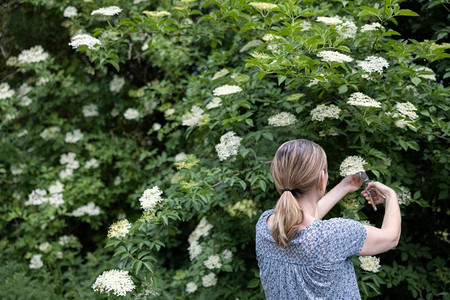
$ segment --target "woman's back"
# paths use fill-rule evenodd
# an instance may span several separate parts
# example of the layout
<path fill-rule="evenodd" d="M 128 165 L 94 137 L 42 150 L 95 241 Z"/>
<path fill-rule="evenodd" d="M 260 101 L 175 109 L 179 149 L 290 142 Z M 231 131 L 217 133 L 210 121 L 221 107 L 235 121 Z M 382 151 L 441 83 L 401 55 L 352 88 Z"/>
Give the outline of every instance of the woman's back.
<path fill-rule="evenodd" d="M 268 217 L 273 214 L 274 210 L 268 210 L 262 214 L 256 226 L 256 252 L 260 269 L 260 275 L 267 299 L 360 299 L 359 293 L 353 266 L 350 257 L 360 253 L 366 237 L 366 230 L 364 226 L 356 221 L 338 218 L 323 221 L 317 220 L 312 224 L 297 233 L 286 248 L 278 248 L 266 222 Z"/>

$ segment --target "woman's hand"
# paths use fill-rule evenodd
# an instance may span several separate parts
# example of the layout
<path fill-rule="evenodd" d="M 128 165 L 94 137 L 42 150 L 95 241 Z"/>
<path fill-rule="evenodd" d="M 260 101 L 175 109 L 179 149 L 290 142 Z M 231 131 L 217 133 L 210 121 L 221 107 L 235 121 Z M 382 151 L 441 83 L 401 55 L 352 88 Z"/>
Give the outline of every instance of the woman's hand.
<path fill-rule="evenodd" d="M 395 191 L 389 187 L 379 182 L 373 181 L 374 182 L 369 182 L 369 183 L 366 189 L 361 192 L 361 193 L 370 204 L 370 200 L 371 202 L 370 196 L 367 192 L 367 190 L 370 190 L 373 201 L 375 205 L 381 204 L 385 202 L 387 197 L 389 197 L 392 193 L 395 194 Z M 384 195 L 385 197 L 382 196 Z"/>
<path fill-rule="evenodd" d="M 359 190 L 362 185 L 364 181 L 361 178 L 359 174 L 354 174 L 352 175 L 346 176 L 340 183 L 347 193 L 355 192 L 355 191 Z"/>

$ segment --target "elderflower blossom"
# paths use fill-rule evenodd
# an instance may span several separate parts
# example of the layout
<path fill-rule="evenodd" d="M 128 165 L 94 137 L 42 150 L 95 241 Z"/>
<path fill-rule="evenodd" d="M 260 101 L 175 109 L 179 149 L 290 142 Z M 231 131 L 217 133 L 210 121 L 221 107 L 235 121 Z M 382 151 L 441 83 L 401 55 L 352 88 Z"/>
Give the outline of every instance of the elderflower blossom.
<path fill-rule="evenodd" d="M 67 244 L 76 243 L 78 238 L 73 235 L 67 236 L 68 235 L 64 235 L 59 237 L 58 242 L 62 247 L 69 245 Z"/>
<path fill-rule="evenodd" d="M 75 161 L 76 154 L 72 152 L 70 152 L 66 154 L 62 154 L 60 158 L 60 163 L 71 169 L 78 169 L 79 167 L 79 163 L 76 159 Z"/>
<path fill-rule="evenodd" d="M 91 15 L 95 15 L 99 14 L 105 16 L 112 16 L 120 13 L 122 10 L 120 7 L 116 6 L 108 6 L 110 7 L 105 7 L 95 10 L 91 12 Z"/>
<path fill-rule="evenodd" d="M 422 74 L 418 74 L 417 76 L 421 78 L 428 79 L 434 81 L 436 81 L 436 77 L 435 74 L 432 69 L 429 68 L 424 66 L 420 66 L 415 68 L 415 69 L 417 72 L 421 72 Z M 428 74 L 423 74 L 424 73 L 423 72 L 427 73 Z"/>
<path fill-rule="evenodd" d="M 25 166 L 24 164 L 21 164 L 17 165 L 12 165 L 10 166 L 10 170 L 11 174 L 15 176 L 23 174 L 23 170 Z"/>
<path fill-rule="evenodd" d="M 237 202 L 236 203 L 232 205 L 231 203 L 226 206 L 225 209 L 230 215 L 230 216 L 234 217 L 240 215 L 247 215 L 250 219 L 253 216 L 258 214 L 257 209 L 255 202 L 249 199 L 244 199 L 244 200 Z"/>
<path fill-rule="evenodd" d="M 328 25 L 334 25 L 341 24 L 342 22 L 342 20 L 340 18 L 336 17 L 323 17 L 319 16 L 318 18 L 317 16 L 317 21 L 320 22 L 324 23 Z"/>
<path fill-rule="evenodd" d="M 183 152 L 176 154 L 174 158 L 174 159 L 176 162 L 184 160 L 187 156 L 187 154 Z"/>
<path fill-rule="evenodd" d="M 363 32 L 368 32 L 377 30 L 381 28 L 382 28 L 381 24 L 377 22 L 373 22 L 375 23 L 367 24 L 362 26 L 360 31 Z"/>
<path fill-rule="evenodd" d="M 240 51 L 238 52 L 242 53 L 248 51 L 249 49 L 257 47 L 262 44 L 262 41 L 258 40 L 253 40 L 248 42 L 240 49 Z"/>
<path fill-rule="evenodd" d="M 125 119 L 131 120 L 139 118 L 139 111 L 135 109 L 131 108 L 128 108 L 124 113 L 123 115 Z"/>
<path fill-rule="evenodd" d="M 268 123 L 269 125 L 277 127 L 288 126 L 295 124 L 297 121 L 296 117 L 292 114 L 287 112 L 282 112 L 268 118 Z"/>
<path fill-rule="evenodd" d="M 76 129 L 71 132 L 67 132 L 65 136 L 65 142 L 68 143 L 76 143 L 81 140 L 82 140 L 84 136 L 79 129 Z"/>
<path fill-rule="evenodd" d="M 68 18 L 73 17 L 79 14 L 78 13 L 78 12 L 76 8 L 72 6 L 67 6 L 69 7 L 66 7 L 63 13 L 63 16 Z"/>
<path fill-rule="evenodd" d="M 43 47 L 39 45 L 38 45 L 26 50 L 24 50 L 19 54 L 18 59 L 18 63 L 23 64 L 30 63 L 34 63 L 46 60 L 48 58 L 49 54 L 45 52 Z"/>
<path fill-rule="evenodd" d="M 216 151 L 220 161 L 226 160 L 228 157 L 236 155 L 241 142 L 242 138 L 237 136 L 236 135 L 233 131 L 230 131 L 220 137 L 220 143 L 215 146 Z"/>
<path fill-rule="evenodd" d="M 360 61 L 357 65 L 363 69 L 366 72 L 371 74 L 376 72 L 380 74 L 383 72 L 383 68 L 388 68 L 389 64 L 385 58 L 374 56 L 370 56 L 364 59 L 364 61 Z"/>
<path fill-rule="evenodd" d="M 39 250 L 42 252 L 47 253 L 51 251 L 52 247 L 50 243 L 48 242 L 44 242 L 39 245 Z"/>
<path fill-rule="evenodd" d="M 125 237 L 128 233 L 131 227 L 131 225 L 128 220 L 124 219 L 123 219 L 112 224 L 109 228 L 107 236 L 108 238 L 121 237 Z"/>
<path fill-rule="evenodd" d="M 349 96 L 347 103 L 351 105 L 359 106 L 370 107 L 380 108 L 381 106 L 380 102 L 376 101 L 370 97 L 360 92 L 355 92 Z"/>
<path fill-rule="evenodd" d="M 336 62 L 340 63 L 347 62 L 352 62 L 353 60 L 353 58 L 349 56 L 335 51 L 330 51 L 326 50 L 318 53 L 317 56 L 321 57 L 323 61 L 328 62 Z"/>
<path fill-rule="evenodd" d="M 95 104 L 92 103 L 84 106 L 83 105 L 82 112 L 85 117 L 92 117 L 97 116 L 99 115 L 98 110 L 98 106 Z"/>
<path fill-rule="evenodd" d="M 152 125 L 152 129 L 155 131 L 157 131 L 161 129 L 162 125 L 159 123 L 155 123 Z"/>
<path fill-rule="evenodd" d="M 51 185 L 48 189 L 50 194 L 58 194 L 63 192 L 64 190 L 64 183 L 63 185 L 60 181 L 56 181 L 55 183 Z"/>
<path fill-rule="evenodd" d="M 217 97 L 214 97 L 206 106 L 206 107 L 208 110 L 219 107 L 222 105 L 222 101 L 221 98 Z"/>
<path fill-rule="evenodd" d="M 217 88 L 213 90 L 213 92 L 214 96 L 218 96 L 232 94 L 237 93 L 242 91 L 242 88 L 238 87 L 240 86 L 230 85 L 224 85 L 222 86 Z"/>
<path fill-rule="evenodd" d="M 100 208 L 93 203 L 94 202 L 89 202 L 89 203 L 76 209 L 72 213 L 73 216 L 78 217 L 86 215 L 91 216 L 96 216 L 100 214 Z"/>
<path fill-rule="evenodd" d="M 95 45 L 101 45 L 101 43 L 98 39 L 91 36 L 87 34 L 77 34 L 71 38 L 71 42 L 68 44 L 74 49 L 75 49 L 83 45 L 87 46 L 89 49 L 94 50 Z"/>
<path fill-rule="evenodd" d="M 343 162 L 340 165 L 340 175 L 344 177 L 355 174 L 365 171 L 363 165 L 368 163 L 362 158 L 358 156 L 348 156 L 350 157 L 345 158 Z"/>
<path fill-rule="evenodd" d="M 270 56 L 262 52 L 258 52 L 254 51 L 255 52 L 250 53 L 251 56 L 256 59 L 260 61 L 263 61 L 267 60 L 271 58 Z"/>
<path fill-rule="evenodd" d="M 338 119 L 340 114 L 341 110 L 338 106 L 332 104 L 328 106 L 323 104 L 320 104 L 314 109 L 310 112 L 311 117 L 312 115 L 312 120 L 320 121 L 324 121 L 325 117 L 326 118 Z"/>
<path fill-rule="evenodd" d="M 171 14 L 171 13 L 167 11 L 143 11 L 143 13 L 150 17 L 156 18 L 160 18 L 164 17 L 172 15 Z"/>
<path fill-rule="evenodd" d="M 261 38 L 265 41 L 271 41 L 275 39 L 280 39 L 283 37 L 269 33 L 266 34 Z"/>
<path fill-rule="evenodd" d="M 233 255 L 232 251 L 231 251 L 227 249 L 225 249 L 224 251 L 223 249 L 222 256 L 224 260 L 228 260 L 232 259 Z"/>
<path fill-rule="evenodd" d="M 223 69 L 219 71 L 214 74 L 211 80 L 213 81 L 217 79 L 227 75 L 228 73 L 229 75 L 229 71 L 227 69 Z"/>
<path fill-rule="evenodd" d="M 142 210 L 143 208 L 145 212 L 149 212 L 153 210 L 159 202 L 160 202 L 164 199 L 160 196 L 164 193 L 158 188 L 160 187 L 156 186 L 155 186 L 150 189 L 146 189 L 142 195 L 139 200 L 141 204 Z"/>
<path fill-rule="evenodd" d="M 87 169 L 96 168 L 100 167 L 99 166 L 99 163 L 97 159 L 93 158 L 90 159 L 86 162 L 84 167 Z"/>
<path fill-rule="evenodd" d="M 25 206 L 34 205 L 41 205 L 41 204 L 46 202 L 46 200 L 45 196 L 47 195 L 47 191 L 42 189 L 35 189 L 28 195 L 28 199 L 24 204 Z"/>
<path fill-rule="evenodd" d="M 275 9 L 279 7 L 275 4 L 263 2 L 251 2 L 248 4 L 258 10 L 270 11 Z"/>
<path fill-rule="evenodd" d="M 199 240 L 201 237 L 205 237 L 209 235 L 209 231 L 211 230 L 213 226 L 209 223 L 205 217 L 203 217 L 195 229 L 190 235 L 188 239 L 189 245 L 188 249 L 190 258 L 191 261 L 196 258 L 201 254 L 202 250 L 202 248 L 199 243 Z"/>
<path fill-rule="evenodd" d="M 380 259 L 374 256 L 359 256 L 359 259 L 361 263 L 361 266 L 360 266 L 363 270 L 375 273 L 377 273 L 381 267 L 379 263 L 380 263 Z"/>
<path fill-rule="evenodd" d="M 357 27 L 354 22 L 348 20 L 336 26 L 336 28 L 340 35 L 343 39 L 351 38 L 355 38 L 357 31 Z"/>
<path fill-rule="evenodd" d="M 412 198 L 411 193 L 409 189 L 403 186 L 399 186 L 400 191 L 401 192 L 397 193 L 398 199 L 398 203 L 402 205 L 408 204 L 410 203 Z"/>
<path fill-rule="evenodd" d="M 187 293 L 191 293 L 195 292 L 198 288 L 197 284 L 194 283 L 194 282 L 190 282 L 186 284 L 186 291 Z"/>
<path fill-rule="evenodd" d="M 396 106 L 399 113 L 404 117 L 410 118 L 413 119 L 417 119 L 418 117 L 417 112 L 416 114 L 417 109 L 412 103 L 408 102 L 404 103 L 396 103 Z"/>
<path fill-rule="evenodd" d="M 17 92 L 17 95 L 20 97 L 22 97 L 28 94 L 32 89 L 27 83 L 23 83 L 19 88 Z"/>
<path fill-rule="evenodd" d="M 5 99 L 11 98 L 15 93 L 15 91 L 14 90 L 10 88 L 9 84 L 5 82 L 1 83 L 0 84 L 0 100 Z"/>
<path fill-rule="evenodd" d="M 405 128 L 406 126 L 410 126 L 414 127 L 412 122 L 408 120 L 402 119 L 400 119 L 395 121 L 395 126 L 399 128 Z"/>
<path fill-rule="evenodd" d="M 222 263 L 220 261 L 220 257 L 217 255 L 210 255 L 206 261 L 204 261 L 205 268 L 206 267 L 209 269 L 219 269 L 222 265 Z"/>
<path fill-rule="evenodd" d="M 92 289 L 97 292 L 102 293 L 109 295 L 112 293 L 116 296 L 125 296 L 129 292 L 134 290 L 135 286 L 130 276 L 127 271 L 121 270 L 115 270 L 105 271 L 99 276 L 97 278 L 95 282 L 92 286 Z"/>
<path fill-rule="evenodd" d="M 186 113 L 182 116 L 182 125 L 191 127 L 197 125 L 202 118 L 204 113 L 204 110 L 199 107 L 195 105 L 191 108 L 191 111 Z"/>
<path fill-rule="evenodd" d="M 120 91 L 125 83 L 125 79 L 116 75 L 114 75 L 112 80 L 111 81 L 109 85 L 109 88 L 111 92 L 116 93 Z"/>
<path fill-rule="evenodd" d="M 29 267 L 31 269 L 38 269 L 42 267 L 43 267 L 42 256 L 42 254 L 36 254 L 32 256 L 30 260 Z"/>
<path fill-rule="evenodd" d="M 202 283 L 204 287 L 208 287 L 215 286 L 217 282 L 217 278 L 215 274 L 211 272 L 211 273 L 208 274 L 202 277 Z"/>

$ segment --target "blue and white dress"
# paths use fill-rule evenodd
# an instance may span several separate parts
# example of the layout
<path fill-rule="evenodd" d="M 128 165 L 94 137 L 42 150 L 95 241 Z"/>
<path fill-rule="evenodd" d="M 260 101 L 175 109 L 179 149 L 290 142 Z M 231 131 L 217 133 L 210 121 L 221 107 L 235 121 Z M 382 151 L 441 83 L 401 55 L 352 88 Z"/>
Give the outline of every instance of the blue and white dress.
<path fill-rule="evenodd" d="M 274 213 L 273 209 L 264 212 L 260 217 L 256 226 L 256 251 L 262 284 L 268 300 L 281 299 L 287 299 L 291 300 L 298 299 L 331 299 L 335 300 L 342 299 L 348 300 L 355 299 L 361 299 L 357 283 L 353 264 L 350 258 L 360 253 L 366 237 L 366 228 L 360 223 L 351 219 L 335 218 L 326 221 L 316 220 L 310 225 L 297 233 L 285 248 L 278 248 L 273 238 L 266 222 L 269 216 Z"/>

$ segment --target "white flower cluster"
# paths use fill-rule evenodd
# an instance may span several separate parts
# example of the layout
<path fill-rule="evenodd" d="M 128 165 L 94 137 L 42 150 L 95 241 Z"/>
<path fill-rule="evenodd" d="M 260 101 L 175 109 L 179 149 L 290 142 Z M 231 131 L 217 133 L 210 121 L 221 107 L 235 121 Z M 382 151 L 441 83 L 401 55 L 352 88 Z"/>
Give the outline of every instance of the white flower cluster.
<path fill-rule="evenodd" d="M 206 106 L 206 107 L 208 110 L 219 107 L 222 105 L 222 101 L 221 98 L 217 97 L 214 97 Z"/>
<path fill-rule="evenodd" d="M 19 54 L 18 59 L 18 64 L 34 63 L 46 60 L 47 59 L 49 55 L 48 53 L 44 51 L 43 47 L 39 45 L 38 45 L 26 50 L 24 50 Z"/>
<path fill-rule="evenodd" d="M 67 132 L 65 136 L 65 142 L 68 143 L 76 143 L 81 140 L 82 140 L 84 136 L 79 129 L 76 129 L 71 132 Z"/>
<path fill-rule="evenodd" d="M 388 68 L 389 64 L 385 58 L 374 56 L 369 56 L 363 61 L 358 62 L 358 66 L 360 67 L 366 72 L 371 74 L 376 72 L 380 74 L 383 72 L 383 68 Z"/>
<path fill-rule="evenodd" d="M 66 154 L 62 154 L 60 158 L 60 164 L 65 165 L 65 169 L 61 170 L 59 174 L 60 178 L 63 179 L 72 176 L 73 172 L 74 169 L 78 169 L 80 165 L 78 161 L 74 158 L 76 158 L 76 154 L 72 152 L 70 152 Z"/>
<path fill-rule="evenodd" d="M 208 287 L 215 286 L 217 283 L 217 279 L 216 274 L 212 273 L 210 273 L 202 277 L 202 283 L 204 287 Z"/>
<path fill-rule="evenodd" d="M 224 260 L 228 260 L 232 259 L 233 255 L 232 251 L 231 251 L 227 249 L 225 249 L 224 251 L 223 249 L 222 256 Z"/>
<path fill-rule="evenodd" d="M 347 103 L 351 105 L 358 106 L 371 107 L 380 108 L 381 106 L 380 102 L 379 102 L 364 94 L 360 92 L 355 92 L 349 96 Z"/>
<path fill-rule="evenodd" d="M 320 104 L 310 112 L 313 121 L 322 121 L 326 118 L 338 119 L 340 114 L 341 110 L 337 105 L 332 104 L 328 106 L 323 104 Z"/>
<path fill-rule="evenodd" d="M 63 13 L 63 16 L 69 18 L 73 17 L 79 14 L 78 13 L 78 12 L 76 8 L 72 6 L 67 6 L 69 7 L 66 7 Z"/>
<path fill-rule="evenodd" d="M 93 158 L 90 159 L 86 162 L 84 167 L 87 169 L 96 168 L 100 167 L 99 166 L 99 163 L 97 159 Z"/>
<path fill-rule="evenodd" d="M 381 28 L 382 28 L 381 24 L 377 22 L 374 22 L 374 23 L 363 25 L 365 26 L 362 26 L 360 31 L 363 32 L 368 32 L 377 30 Z"/>
<path fill-rule="evenodd" d="M 182 153 L 177 153 L 179 154 L 175 155 L 174 160 L 176 161 L 180 161 L 184 160 L 187 156 L 187 154 L 183 152 L 180 152 Z"/>
<path fill-rule="evenodd" d="M 200 253 L 201 255 L 202 249 L 202 248 L 200 244 L 199 245 L 199 240 L 201 237 L 205 237 L 209 235 L 209 231 L 211 230 L 213 226 L 207 221 L 205 217 L 203 217 L 199 223 L 196 228 L 190 235 L 188 239 L 189 245 L 188 249 L 189 251 L 190 259 L 191 261 L 196 258 L 197 258 Z"/>
<path fill-rule="evenodd" d="M 320 22 L 324 23 L 328 25 L 334 25 L 341 24 L 342 22 L 342 20 L 338 17 L 323 17 L 319 16 L 318 18 L 317 16 L 317 21 Z"/>
<path fill-rule="evenodd" d="M 64 203 L 63 194 L 64 186 L 61 182 L 57 181 L 49 187 L 48 191 L 43 189 L 36 189 L 31 192 L 28 196 L 28 200 L 24 204 L 25 206 L 34 205 L 40 205 L 44 203 L 48 203 L 55 206 L 59 206 Z"/>
<path fill-rule="evenodd" d="M 96 216 L 100 214 L 100 208 L 93 203 L 94 202 L 89 202 L 89 203 L 76 209 L 72 213 L 73 216 L 78 217 L 86 215 L 91 216 Z"/>
<path fill-rule="evenodd" d="M 265 41 L 271 41 L 276 39 L 280 39 L 283 37 L 269 33 L 266 34 L 261 38 Z"/>
<path fill-rule="evenodd" d="M 121 237 L 125 237 L 128 233 L 131 227 L 131 225 L 128 220 L 124 219 L 123 219 L 112 224 L 109 228 L 107 236 L 108 238 Z"/>
<path fill-rule="evenodd" d="M 89 49 L 94 50 L 95 45 L 101 45 L 101 43 L 98 39 L 91 36 L 87 34 L 77 34 L 71 38 L 71 42 L 68 44 L 74 49 L 75 49 L 83 45 L 87 46 Z"/>
<path fill-rule="evenodd" d="M 9 84 L 5 82 L 1 83 L 0 84 L 0 100 L 5 99 L 11 98 L 15 93 L 15 91 L 14 90 L 10 88 Z"/>
<path fill-rule="evenodd" d="M 162 125 L 159 123 L 155 123 L 152 125 L 152 129 L 155 131 L 157 131 L 161 129 Z"/>
<path fill-rule="evenodd" d="M 155 186 L 150 189 L 146 189 L 143 194 L 140 198 L 139 200 L 141 204 L 142 210 L 143 208 L 145 212 L 149 212 L 153 210 L 159 202 L 160 202 L 164 199 L 161 196 L 163 193 L 159 188 L 158 186 Z"/>
<path fill-rule="evenodd" d="M 432 69 L 429 68 L 424 66 L 420 66 L 415 68 L 416 71 L 422 73 L 417 75 L 417 76 L 421 78 L 428 79 L 434 81 L 436 81 L 436 77 L 435 74 Z M 423 74 L 424 71 L 427 74 Z"/>
<path fill-rule="evenodd" d="M 78 239 L 73 235 L 68 235 L 70 236 L 65 235 L 64 236 L 60 236 L 58 242 L 62 247 L 66 246 L 71 243 L 76 243 Z"/>
<path fill-rule="evenodd" d="M 354 22 L 348 20 L 336 26 L 336 28 L 340 35 L 343 39 L 351 38 L 355 38 L 357 31 L 357 27 Z"/>
<path fill-rule="evenodd" d="M 379 263 L 380 263 L 380 259 L 376 257 L 372 256 L 359 256 L 359 259 L 361 263 L 361 267 L 363 270 L 371 272 L 376 273 L 378 272 L 380 267 L 381 267 Z"/>
<path fill-rule="evenodd" d="M 48 140 L 52 139 L 56 137 L 56 135 L 60 133 L 61 129 L 59 126 L 54 126 L 44 129 L 40 134 L 41 138 L 45 139 L 43 140 Z"/>
<path fill-rule="evenodd" d="M 238 52 L 242 53 L 248 51 L 249 49 L 257 47 L 262 44 L 262 41 L 258 40 L 253 40 L 248 42 L 240 49 L 240 51 Z"/>
<path fill-rule="evenodd" d="M 398 199 L 398 203 L 402 205 L 409 204 L 412 198 L 411 193 L 409 189 L 403 186 L 401 186 L 399 187 L 400 191 L 401 192 L 397 193 Z"/>
<path fill-rule="evenodd" d="M 352 62 L 353 60 L 353 58 L 349 56 L 335 51 L 330 51 L 326 50 L 318 53 L 317 56 L 321 57 L 323 61 L 328 62 L 339 62 L 337 63 Z"/>
<path fill-rule="evenodd" d="M 111 81 L 109 85 L 109 88 L 111 92 L 116 93 L 120 91 L 125 83 L 125 79 L 116 75 L 114 75 L 112 80 Z"/>
<path fill-rule="evenodd" d="M 94 117 L 99 115 L 98 110 L 98 106 L 95 104 L 92 103 L 84 106 L 83 105 L 82 112 L 84 116 L 85 117 Z"/>
<path fill-rule="evenodd" d="M 417 109 L 412 103 L 408 102 L 404 103 L 396 103 L 396 105 L 397 109 L 401 116 L 406 117 L 412 119 L 417 119 L 418 117 L 417 112 L 416 114 Z"/>
<path fill-rule="evenodd" d="M 204 265 L 209 269 L 219 269 L 222 265 L 221 260 L 220 262 L 220 257 L 217 255 L 210 255 L 207 260 L 204 261 Z"/>
<path fill-rule="evenodd" d="M 105 16 L 112 16 L 120 13 L 122 10 L 120 7 L 116 6 L 108 6 L 110 7 L 105 7 L 95 10 L 91 12 L 91 15 L 95 15 L 99 14 Z"/>
<path fill-rule="evenodd" d="M 132 108 L 128 108 L 123 114 L 124 118 L 129 120 L 138 119 L 139 117 L 139 111 L 136 109 Z"/>
<path fill-rule="evenodd" d="M 237 93 L 242 91 L 242 88 L 238 87 L 240 86 L 232 85 L 224 85 L 222 86 L 217 88 L 213 90 L 213 92 L 214 96 L 218 96 L 232 94 Z"/>
<path fill-rule="evenodd" d="M 296 116 L 288 112 L 282 112 L 268 118 L 268 123 L 269 125 L 277 127 L 288 126 L 295 124 L 297 121 Z"/>
<path fill-rule="evenodd" d="M 242 138 L 237 136 L 236 135 L 233 131 L 230 131 L 220 137 L 220 143 L 215 146 L 216 151 L 220 161 L 226 160 L 228 157 L 236 155 L 241 142 Z"/>
<path fill-rule="evenodd" d="M 360 172 L 365 171 L 363 165 L 367 162 L 362 158 L 358 156 L 350 156 L 346 158 L 345 158 L 343 162 L 340 165 L 340 175 L 344 177 L 351 175 L 356 174 Z"/>
<path fill-rule="evenodd" d="M 17 95 L 19 99 L 19 103 L 18 104 L 23 107 L 25 107 L 31 104 L 32 100 L 27 95 L 32 89 L 28 84 L 24 83 L 18 88 Z"/>
<path fill-rule="evenodd" d="M 31 257 L 29 267 L 31 269 L 38 269 L 42 267 L 43 267 L 42 256 L 42 254 L 36 254 Z"/>
<path fill-rule="evenodd" d="M 171 13 L 167 11 L 143 11 L 143 13 L 150 17 L 156 18 L 160 18 L 164 17 L 172 15 L 171 14 Z"/>
<path fill-rule="evenodd" d="M 230 73 L 229 72 L 227 69 L 223 69 L 219 71 L 214 74 L 211 80 L 213 81 L 219 78 L 226 76 L 226 75 Z"/>
<path fill-rule="evenodd" d="M 125 296 L 129 292 L 134 290 L 135 286 L 132 280 L 127 271 L 121 270 L 111 270 L 109 271 L 105 271 L 98 277 L 92 287 L 93 290 L 100 293 L 104 293 L 109 295 L 112 293 L 116 296 Z"/>
<path fill-rule="evenodd" d="M 45 253 L 49 253 L 51 251 L 52 247 L 50 243 L 48 242 L 44 242 L 39 245 L 39 250 Z"/>
<path fill-rule="evenodd" d="M 197 284 L 194 282 L 190 282 L 186 284 L 186 291 L 187 293 L 191 293 L 195 292 L 198 288 Z"/>
<path fill-rule="evenodd" d="M 248 4 L 258 10 L 269 11 L 273 10 L 279 7 L 275 4 L 263 2 L 251 2 Z"/>
<path fill-rule="evenodd" d="M 12 165 L 10 166 L 10 170 L 11 174 L 15 176 L 23 174 L 23 170 L 25 167 L 25 165 L 24 164 L 20 164 L 18 165 Z"/>
<path fill-rule="evenodd" d="M 182 125 L 191 127 L 197 125 L 199 121 L 203 118 L 204 110 L 199 107 L 195 105 L 191 108 L 190 112 L 185 113 L 182 117 Z"/>

